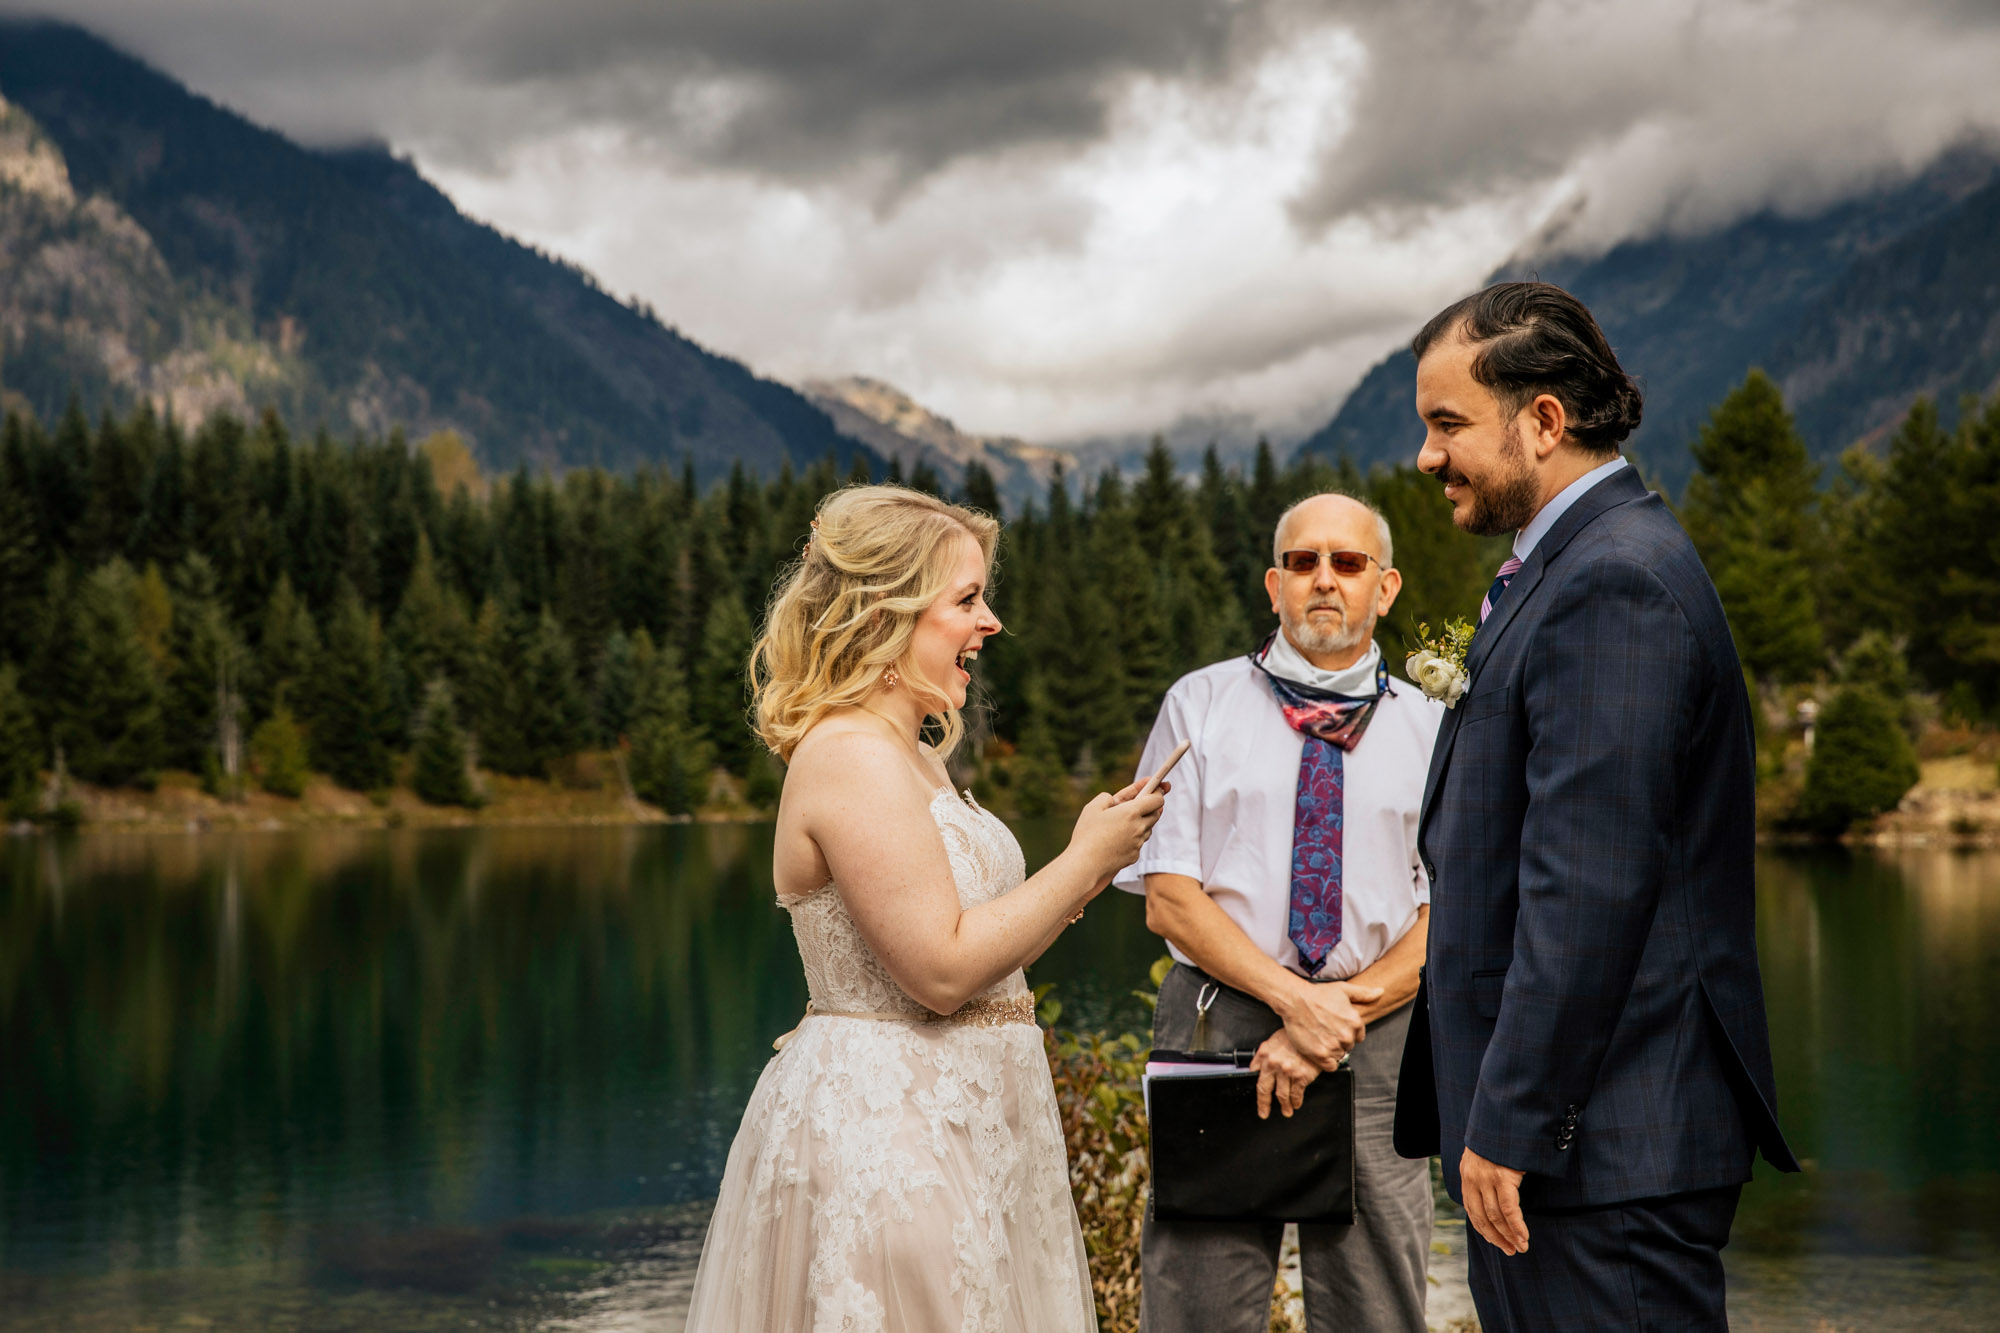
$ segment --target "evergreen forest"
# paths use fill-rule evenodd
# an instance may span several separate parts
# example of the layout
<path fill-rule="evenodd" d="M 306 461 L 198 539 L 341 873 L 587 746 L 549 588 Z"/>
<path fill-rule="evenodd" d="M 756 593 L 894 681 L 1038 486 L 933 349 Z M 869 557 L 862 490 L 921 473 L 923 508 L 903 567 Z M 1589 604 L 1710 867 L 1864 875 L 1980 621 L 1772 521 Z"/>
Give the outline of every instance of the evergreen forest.
<path fill-rule="evenodd" d="M 314 772 L 359 792 L 406 782 L 430 803 L 478 805 L 484 773 L 545 777 L 582 752 L 612 752 L 636 796 L 674 814 L 702 807 L 722 781 L 751 805 L 769 804 L 781 778 L 745 725 L 744 665 L 763 603 L 804 542 L 817 501 L 843 483 L 878 479 L 938 491 L 935 474 L 822 463 L 760 479 L 741 467 L 704 489 L 688 469 L 482 477 L 456 438 L 297 438 L 274 412 L 252 423 L 219 414 L 189 432 L 147 408 L 92 421 L 74 404 L 53 423 L 10 413 L 0 443 L 0 787 L 15 818 L 51 814 L 67 781 L 142 788 L 179 769 L 226 798 L 252 786 L 296 796 Z M 1788 787 L 1773 729 L 1759 738 L 1789 817 L 1829 830 L 1893 804 L 1916 778 L 1911 738 L 1937 720 L 1972 726 L 2000 719 L 2000 399 L 1966 403 L 1949 431 L 1921 399 L 1879 448 L 1855 447 L 1823 478 L 1771 379 L 1755 371 L 1712 411 L 1691 445 L 1696 472 L 1675 506 L 1714 574 L 1768 729 L 1782 728 L 1798 698 L 1826 696 L 1828 745 Z M 1108 780 L 1129 771 L 1163 691 L 1180 673 L 1253 647 L 1276 626 L 1261 585 L 1274 519 L 1297 497 L 1330 488 L 1366 496 L 1390 518 L 1406 592 L 1377 634 L 1393 666 L 1413 644 L 1416 624 L 1471 613 L 1506 544 L 1457 534 L 1438 485 L 1408 464 L 1370 471 L 1308 455 L 1285 467 L 1263 446 L 1246 473 L 1209 457 L 1191 478 L 1158 446 L 1139 475 L 1056 479 L 1041 502 L 1008 521 L 991 601 L 1009 629 L 982 654 L 963 765 L 968 780 L 1024 814 L 1067 801 L 1066 775 Z M 975 465 L 955 499 L 998 514 L 993 478 Z M 1836 763 L 1894 775 L 1858 795 Z"/>

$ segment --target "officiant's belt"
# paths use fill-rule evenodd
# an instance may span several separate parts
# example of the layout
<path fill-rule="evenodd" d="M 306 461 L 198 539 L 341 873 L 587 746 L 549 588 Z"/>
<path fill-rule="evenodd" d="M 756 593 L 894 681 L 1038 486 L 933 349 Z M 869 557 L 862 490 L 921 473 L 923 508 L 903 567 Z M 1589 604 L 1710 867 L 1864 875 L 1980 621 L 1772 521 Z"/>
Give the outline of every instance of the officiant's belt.
<path fill-rule="evenodd" d="M 940 1015 L 930 1011 L 911 1013 L 879 1011 L 843 1011 L 819 1010 L 813 1002 L 807 1002 L 805 1017 L 832 1017 L 925 1025 L 995 1027 L 1017 1024 L 1034 1025 L 1036 1021 L 1034 997 L 1025 995 L 1003 999 L 975 998 L 950 1014 Z M 795 1028 L 774 1041 L 774 1050 L 782 1050 L 799 1029 Z"/>

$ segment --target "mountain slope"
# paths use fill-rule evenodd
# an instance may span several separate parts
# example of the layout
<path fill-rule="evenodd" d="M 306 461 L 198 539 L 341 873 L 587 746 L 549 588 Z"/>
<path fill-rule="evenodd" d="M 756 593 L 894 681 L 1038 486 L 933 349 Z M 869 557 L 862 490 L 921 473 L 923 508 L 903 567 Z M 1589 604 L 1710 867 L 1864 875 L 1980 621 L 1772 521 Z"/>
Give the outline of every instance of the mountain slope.
<path fill-rule="evenodd" d="M 960 430 L 952 421 L 919 404 L 894 386 L 864 376 L 802 382 L 799 389 L 829 416 L 839 430 L 911 470 L 919 463 L 929 464 L 949 487 L 961 486 L 968 464 L 977 463 L 987 468 L 1011 513 L 1044 498 L 1055 463 L 1060 462 L 1075 472 L 1078 461 L 1073 452 L 1030 444 L 1015 437 L 973 435 Z"/>
<path fill-rule="evenodd" d="M 1825 457 L 1895 421 L 1915 395 L 1950 385 L 1968 387 L 2000 371 L 2000 354 L 1958 346 L 1965 330 L 2000 315 L 1991 276 L 2000 270 L 2000 230 L 1979 231 L 1983 203 L 2000 177 L 2000 156 L 1984 148 L 1950 152 L 1912 183 L 1855 198 L 1803 219 L 1760 214 L 1706 236 L 1628 242 L 1597 258 L 1515 263 L 1494 278 L 1538 276 L 1567 287 L 1592 307 L 1624 363 L 1646 391 L 1645 421 L 1631 446 L 1656 476 L 1677 490 L 1692 466 L 1685 447 L 1714 403 L 1756 365 L 1764 365 L 1782 384 L 1815 453 Z M 1346 451 L 1361 463 L 1412 458 L 1423 436 L 1413 411 L 1414 363 L 1401 349 L 1370 370 L 1328 425 L 1302 443 L 1301 450 L 1332 456 Z M 1865 328 L 1877 341 L 1865 356 L 1851 342 Z M 1940 281 L 1928 286 L 1911 279 L 1934 269 Z M 1987 274 L 1984 297 L 1966 275 Z M 1847 344 L 1828 342 L 1836 326 L 1847 331 Z"/>
<path fill-rule="evenodd" d="M 322 419 L 338 430 L 458 429 L 488 468 L 690 459 L 711 477 L 739 459 L 760 472 L 855 451 L 824 414 L 787 387 L 762 379 L 603 293 L 587 276 L 465 217 L 410 166 L 377 149 L 311 152 L 218 107 L 76 27 L 45 21 L 0 21 L 0 92 L 38 125 L 10 131 L 58 156 L 75 197 L 68 226 L 87 229 L 84 211 L 118 218 L 127 248 L 151 249 L 153 260 L 121 258 L 84 233 L 0 255 L 6 387 L 47 413 L 75 386 L 103 402 L 151 396 L 187 406 L 183 380 L 202 379 L 213 406 L 274 405 L 304 425 Z M 23 291 L 11 270 L 90 270 L 115 288 L 114 274 L 148 272 L 143 339 L 128 320 L 116 330 Z M 0 228 L 48 237 L 51 197 L 0 185 Z M 104 350 L 119 339 L 131 355 Z"/>
<path fill-rule="evenodd" d="M 1838 439 L 1877 433 L 1894 424 L 1917 392 L 1933 397 L 1951 421 L 1961 396 L 2000 393 L 2000 182 L 1995 182 L 1944 215 L 1855 262 L 1841 283 L 1821 297 L 1772 353 L 1771 369 L 1795 405 L 1800 425 L 1810 438 Z"/>

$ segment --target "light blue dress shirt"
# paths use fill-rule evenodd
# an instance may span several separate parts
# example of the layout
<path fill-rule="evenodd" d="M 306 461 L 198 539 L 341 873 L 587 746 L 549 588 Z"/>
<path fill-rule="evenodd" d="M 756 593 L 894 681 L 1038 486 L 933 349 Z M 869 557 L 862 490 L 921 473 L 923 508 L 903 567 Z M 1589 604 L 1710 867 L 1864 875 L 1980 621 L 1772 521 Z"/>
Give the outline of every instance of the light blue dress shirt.
<path fill-rule="evenodd" d="M 1573 504 L 1597 484 L 1628 465 L 1625 459 L 1620 455 L 1579 477 L 1553 498 L 1518 532 L 1513 544 L 1513 555 L 1525 563 L 1539 542 Z"/>

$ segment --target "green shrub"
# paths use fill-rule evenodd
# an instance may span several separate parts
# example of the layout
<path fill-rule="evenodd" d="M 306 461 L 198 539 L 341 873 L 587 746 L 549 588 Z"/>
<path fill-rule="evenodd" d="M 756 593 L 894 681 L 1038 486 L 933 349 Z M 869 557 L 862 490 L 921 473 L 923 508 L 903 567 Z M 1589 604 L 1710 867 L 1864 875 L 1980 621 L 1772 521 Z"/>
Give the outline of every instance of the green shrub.
<path fill-rule="evenodd" d="M 1918 713 L 1911 692 L 1910 676 L 1905 656 L 1895 641 L 1880 630 L 1870 630 L 1860 636 L 1842 657 L 1840 679 L 1843 684 L 1872 690 L 1890 704 L 1901 725 L 1914 738 L 1920 730 Z"/>
<path fill-rule="evenodd" d="M 1813 830 L 1830 836 L 1844 832 L 1856 821 L 1893 809 L 1921 775 L 1916 756 L 1893 705 L 1870 687 L 1846 686 L 1825 706 L 1818 721 L 1816 739 L 1799 808 L 1800 821 Z"/>
<path fill-rule="evenodd" d="M 281 702 L 253 734 L 250 746 L 250 758 L 264 790 L 273 794 L 294 798 L 302 796 L 308 774 L 307 751 L 305 738 L 288 706 Z"/>

